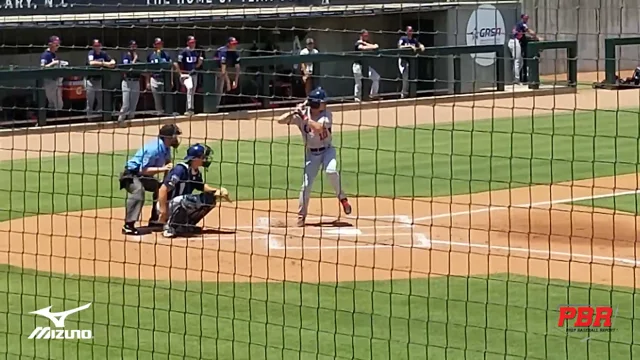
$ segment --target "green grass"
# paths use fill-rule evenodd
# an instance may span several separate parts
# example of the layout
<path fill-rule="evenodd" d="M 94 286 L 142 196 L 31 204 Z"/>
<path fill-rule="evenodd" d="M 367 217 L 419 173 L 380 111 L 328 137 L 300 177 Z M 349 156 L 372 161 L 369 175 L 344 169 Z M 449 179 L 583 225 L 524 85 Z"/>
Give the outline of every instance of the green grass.
<path fill-rule="evenodd" d="M 52 359 L 250 359 L 585 359 L 630 359 L 640 357 L 640 334 L 631 330 L 640 325 L 636 309 L 640 304 L 632 289 L 612 289 L 586 284 L 563 282 L 509 275 L 486 278 L 441 277 L 426 279 L 326 284 L 274 283 L 179 283 L 122 281 L 117 279 L 64 277 L 4 266 L 0 270 L 1 308 L 0 333 L 6 333 L 6 350 L 0 350 L 9 359 L 38 357 Z M 613 333 L 597 333 L 587 342 L 581 342 L 585 334 L 566 334 L 557 328 L 557 306 L 567 304 L 611 304 L 619 309 Z M 65 341 L 28 340 L 27 336 L 37 326 L 48 326 L 48 320 L 26 312 L 52 305 L 55 312 L 81 305 L 93 301 L 92 307 L 68 318 L 66 328 L 93 329 L 94 341 Z"/>
<path fill-rule="evenodd" d="M 630 195 L 625 195 L 609 198 L 579 201 L 573 203 L 576 205 L 588 206 L 598 208 L 604 208 L 614 210 L 621 211 L 633 214 L 640 214 L 640 194 Z"/>
<path fill-rule="evenodd" d="M 337 133 L 335 143 L 339 148 L 339 161 L 344 187 L 350 195 L 392 197 L 421 197 L 468 193 L 636 172 L 639 160 L 640 113 L 626 111 L 600 111 L 527 118 L 483 120 L 414 128 L 377 128 L 354 132 Z M 107 207 L 123 207 L 125 192 L 118 189 L 117 176 L 127 157 L 125 152 L 111 154 L 79 154 L 38 159 L 8 161 L 0 163 L 0 220 L 37 214 Z M 273 140 L 225 141 L 213 143 L 216 161 L 207 174 L 209 183 L 221 184 L 230 189 L 237 200 L 297 197 L 301 179 L 303 150 L 298 134 L 288 138 L 278 138 Z M 317 185 L 317 195 L 333 195 L 327 184 Z M 318 182 L 327 183 L 319 176 Z"/>

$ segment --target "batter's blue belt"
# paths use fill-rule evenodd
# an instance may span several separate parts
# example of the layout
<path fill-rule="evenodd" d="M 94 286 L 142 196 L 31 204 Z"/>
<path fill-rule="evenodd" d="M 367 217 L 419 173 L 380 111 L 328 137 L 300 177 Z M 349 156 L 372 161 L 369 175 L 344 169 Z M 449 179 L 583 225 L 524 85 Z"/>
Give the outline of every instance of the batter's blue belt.
<path fill-rule="evenodd" d="M 325 150 L 326 148 L 327 147 L 323 147 L 319 148 L 309 148 L 309 151 L 312 152 L 321 152 Z"/>

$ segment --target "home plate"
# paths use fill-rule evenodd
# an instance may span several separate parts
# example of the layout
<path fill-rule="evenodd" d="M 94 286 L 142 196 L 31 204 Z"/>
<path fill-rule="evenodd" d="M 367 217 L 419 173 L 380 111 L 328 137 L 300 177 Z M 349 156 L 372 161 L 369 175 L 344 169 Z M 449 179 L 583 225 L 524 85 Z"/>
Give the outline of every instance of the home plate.
<path fill-rule="evenodd" d="M 363 234 L 362 233 L 360 229 L 356 228 L 337 228 L 339 229 L 323 230 L 323 234 L 332 235 L 356 236 Z"/>

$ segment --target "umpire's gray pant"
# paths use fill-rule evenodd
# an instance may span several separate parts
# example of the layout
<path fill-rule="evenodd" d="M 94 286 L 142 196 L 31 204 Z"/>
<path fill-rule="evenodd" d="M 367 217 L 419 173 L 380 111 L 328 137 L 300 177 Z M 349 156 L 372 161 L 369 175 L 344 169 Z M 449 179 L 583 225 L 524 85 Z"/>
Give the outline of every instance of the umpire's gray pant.
<path fill-rule="evenodd" d="M 48 104 L 48 108 L 52 109 L 61 110 L 63 107 L 63 101 L 61 85 L 62 85 L 62 77 L 57 79 L 44 79 L 43 85 L 45 92 Z"/>
<path fill-rule="evenodd" d="M 139 80 L 128 80 L 124 79 L 126 80 L 122 80 L 121 86 L 122 92 L 122 107 L 117 121 L 122 122 L 126 119 L 132 119 L 135 117 L 135 113 L 139 99 L 140 91 L 140 85 Z"/>
<path fill-rule="evenodd" d="M 153 202 L 151 218 L 153 219 L 157 219 L 157 204 L 158 193 L 161 183 L 156 179 L 152 177 L 139 176 L 133 176 L 131 183 L 127 186 L 126 191 L 129 193 L 127 198 L 126 207 L 126 213 L 125 222 L 134 222 L 138 220 L 142 212 L 142 210 L 145 200 L 145 192 L 153 192 Z"/>
<path fill-rule="evenodd" d="M 87 115 L 92 115 L 94 111 L 102 112 L 103 103 L 102 84 L 102 79 L 85 79 L 85 86 L 87 101 Z M 93 104 L 97 102 L 96 107 L 95 105 L 95 109 Z"/>

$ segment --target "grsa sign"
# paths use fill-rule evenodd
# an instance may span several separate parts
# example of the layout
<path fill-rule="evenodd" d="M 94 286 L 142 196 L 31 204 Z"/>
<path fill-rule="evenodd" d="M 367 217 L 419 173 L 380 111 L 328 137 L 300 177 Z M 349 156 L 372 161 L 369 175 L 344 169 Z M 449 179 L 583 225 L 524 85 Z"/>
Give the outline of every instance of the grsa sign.
<path fill-rule="evenodd" d="M 494 5 L 481 5 L 472 13 L 468 21 L 466 31 L 466 45 L 501 45 L 506 43 L 505 28 L 504 20 L 499 10 Z M 495 60 L 495 53 L 480 53 L 476 54 L 471 54 L 477 64 L 484 66 L 490 66 L 494 64 Z"/>
<path fill-rule="evenodd" d="M 577 305 L 563 305 L 559 306 L 559 313 L 557 325 L 560 328 L 565 328 L 567 332 L 608 332 L 613 331 L 612 325 L 617 313 L 611 306 Z"/>

